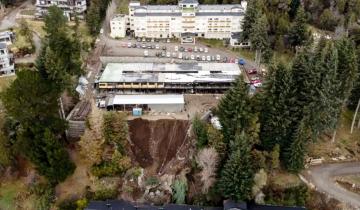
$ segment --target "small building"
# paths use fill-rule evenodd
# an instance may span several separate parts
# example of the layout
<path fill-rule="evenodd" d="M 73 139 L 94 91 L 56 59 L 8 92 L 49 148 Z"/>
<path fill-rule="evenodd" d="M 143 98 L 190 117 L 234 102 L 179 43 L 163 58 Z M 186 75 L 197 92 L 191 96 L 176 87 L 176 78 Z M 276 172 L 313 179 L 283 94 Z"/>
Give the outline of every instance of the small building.
<path fill-rule="evenodd" d="M 107 110 L 116 110 L 131 111 L 135 108 L 141 108 L 145 111 L 166 112 L 174 113 L 175 112 L 180 112 L 184 110 L 185 103 L 183 95 L 117 95 L 109 99 L 107 106 Z"/>
<path fill-rule="evenodd" d="M 9 53 L 8 48 L 6 43 L 0 43 L 0 76 L 5 75 L 10 75 L 15 73 L 15 71 L 13 59 L 13 54 Z"/>
<path fill-rule="evenodd" d="M 110 27 L 111 31 L 110 36 L 113 38 L 122 38 L 126 36 L 126 26 L 128 17 L 125 15 L 119 14 L 121 15 L 116 15 L 111 19 L 110 23 Z"/>
<path fill-rule="evenodd" d="M 9 45 L 13 44 L 13 40 L 15 39 L 15 35 L 14 32 L 8 31 L 3 31 L 5 32 L 0 32 L 0 43 L 6 43 L 4 44 Z"/>
<path fill-rule="evenodd" d="M 243 41 L 242 43 L 241 38 L 241 33 L 232 33 L 230 40 L 230 46 L 236 48 L 249 48 L 251 46 L 249 41 Z"/>

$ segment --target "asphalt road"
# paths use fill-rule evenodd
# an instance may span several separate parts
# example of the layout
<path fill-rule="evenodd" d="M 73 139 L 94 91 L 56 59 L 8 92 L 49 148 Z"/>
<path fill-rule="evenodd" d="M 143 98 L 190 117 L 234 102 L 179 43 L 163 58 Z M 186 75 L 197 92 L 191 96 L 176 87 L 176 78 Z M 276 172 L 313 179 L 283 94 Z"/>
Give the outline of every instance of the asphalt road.
<path fill-rule="evenodd" d="M 360 174 L 360 162 L 353 162 L 351 163 L 346 163 L 328 164 L 316 166 L 309 168 L 306 175 L 316 187 L 318 191 L 326 193 L 332 196 L 340 201 L 353 205 L 355 207 L 360 208 L 360 195 L 349 191 L 341 187 L 334 181 L 334 177 L 339 176 L 355 174 Z"/>
<path fill-rule="evenodd" d="M 16 17 L 20 10 L 25 7 L 32 4 L 31 0 L 27 0 L 19 6 L 17 7 L 8 14 L 1 20 L 0 25 L 0 30 L 5 30 L 18 24 L 16 22 Z"/>

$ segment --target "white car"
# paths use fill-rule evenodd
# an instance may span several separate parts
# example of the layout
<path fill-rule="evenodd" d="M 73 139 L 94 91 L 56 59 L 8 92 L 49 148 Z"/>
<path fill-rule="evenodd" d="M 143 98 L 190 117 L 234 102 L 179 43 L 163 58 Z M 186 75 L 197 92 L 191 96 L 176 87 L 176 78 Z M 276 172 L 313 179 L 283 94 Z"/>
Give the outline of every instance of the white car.
<path fill-rule="evenodd" d="M 202 56 L 202 61 L 206 61 L 206 57 L 204 56 Z"/>
<path fill-rule="evenodd" d="M 131 48 L 132 44 L 130 41 L 127 45 L 128 48 Z"/>
<path fill-rule="evenodd" d="M 102 27 L 100 30 L 100 34 L 103 34 L 104 33 L 104 29 Z"/>
<path fill-rule="evenodd" d="M 257 83 L 252 84 L 256 87 L 262 87 L 262 83 L 260 82 L 258 83 Z"/>
<path fill-rule="evenodd" d="M 171 53 L 169 52 L 167 52 L 166 55 L 166 57 L 171 57 Z"/>
<path fill-rule="evenodd" d="M 152 37 L 151 42 L 155 42 L 154 37 L 153 39 Z"/>
<path fill-rule="evenodd" d="M 199 51 L 202 52 L 203 52 L 203 48 L 199 48 Z"/>
<path fill-rule="evenodd" d="M 154 47 L 157 49 L 160 49 L 160 46 L 158 44 Z"/>
<path fill-rule="evenodd" d="M 144 56 L 147 57 L 149 56 L 149 54 L 147 50 L 144 51 Z"/>
<path fill-rule="evenodd" d="M 207 61 L 211 61 L 211 56 L 209 54 L 207 57 Z"/>
<path fill-rule="evenodd" d="M 175 52 L 177 52 L 179 48 L 177 47 L 179 46 L 175 46 Z"/>
<path fill-rule="evenodd" d="M 207 53 L 208 53 L 208 48 L 204 48 L 204 52 Z"/>
<path fill-rule="evenodd" d="M 183 57 L 182 53 L 179 53 L 178 58 L 180 59 L 184 58 Z"/>
<path fill-rule="evenodd" d="M 167 43 L 170 43 L 170 39 L 167 39 Z"/>
<path fill-rule="evenodd" d="M 192 59 L 190 60 L 194 60 L 195 59 L 195 55 L 191 54 L 190 58 Z"/>
<path fill-rule="evenodd" d="M 216 55 L 216 60 L 218 61 L 222 60 L 221 59 L 220 55 Z"/>
<path fill-rule="evenodd" d="M 195 45 L 194 52 L 198 52 L 198 49 Z"/>
<path fill-rule="evenodd" d="M 178 57 L 177 56 L 177 55 L 174 51 L 172 54 L 173 59 L 174 58 Z"/>

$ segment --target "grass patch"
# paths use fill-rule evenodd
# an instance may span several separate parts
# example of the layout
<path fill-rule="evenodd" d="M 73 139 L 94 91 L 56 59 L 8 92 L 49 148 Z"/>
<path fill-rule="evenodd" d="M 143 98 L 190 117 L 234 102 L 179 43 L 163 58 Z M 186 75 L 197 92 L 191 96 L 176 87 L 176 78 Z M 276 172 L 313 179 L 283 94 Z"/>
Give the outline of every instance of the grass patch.
<path fill-rule="evenodd" d="M 199 38 L 198 41 L 207 46 L 213 48 L 225 48 L 224 45 L 224 44 L 223 40 L 213 39 L 205 39 Z"/>
<path fill-rule="evenodd" d="M 44 22 L 42 21 L 32 20 L 26 19 L 27 23 L 28 23 L 30 28 L 37 33 L 38 33 L 41 38 L 45 37 L 45 32 L 43 28 L 44 26 Z"/>
<path fill-rule="evenodd" d="M 342 178 L 350 183 L 358 185 L 360 185 L 360 175 L 348 175 L 350 176 L 346 176 L 342 177 Z"/>
<path fill-rule="evenodd" d="M 17 205 L 17 198 L 20 193 L 25 192 L 26 192 L 26 187 L 21 181 L 17 180 L 18 181 L 8 182 L 2 183 L 0 189 L 0 209 L 7 210 L 12 210 L 17 208 L 15 208 Z"/>
<path fill-rule="evenodd" d="M 121 14 L 128 14 L 128 10 L 129 12 L 128 7 L 129 1 L 127 0 L 117 0 L 117 11 Z"/>
<path fill-rule="evenodd" d="M 299 186 L 302 183 L 298 176 L 294 174 L 280 172 L 271 176 L 270 181 L 271 179 L 272 184 L 273 184 L 280 187 L 281 188 L 287 188 Z"/>
<path fill-rule="evenodd" d="M 17 77 L 14 75 L 10 76 L 6 76 L 0 77 L 0 92 L 4 91 L 15 79 Z"/>
<path fill-rule="evenodd" d="M 36 11 L 36 10 L 27 9 L 25 10 L 21 10 L 20 13 L 22 15 L 34 16 Z"/>

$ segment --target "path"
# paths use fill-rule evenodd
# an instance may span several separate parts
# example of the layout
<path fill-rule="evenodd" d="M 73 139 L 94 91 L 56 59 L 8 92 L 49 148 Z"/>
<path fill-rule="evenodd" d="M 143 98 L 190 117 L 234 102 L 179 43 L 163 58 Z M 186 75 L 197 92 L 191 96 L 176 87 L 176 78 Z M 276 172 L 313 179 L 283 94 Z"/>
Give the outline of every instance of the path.
<path fill-rule="evenodd" d="M 306 175 L 316 187 L 318 191 L 327 193 L 335 198 L 340 201 L 351 204 L 356 207 L 360 209 L 360 195 L 349 191 L 341 187 L 335 183 L 334 177 L 339 176 L 355 174 L 360 174 L 360 162 L 350 162 L 352 163 L 347 163 L 327 164 L 316 166 L 309 168 Z"/>
<path fill-rule="evenodd" d="M 31 0 L 27 0 L 24 2 L 19 6 L 13 10 L 2 19 L 0 23 L 0 30 L 5 30 L 11 27 L 13 27 L 17 25 L 16 21 L 16 17 L 20 10 L 23 8 L 32 4 L 32 2 Z"/>

